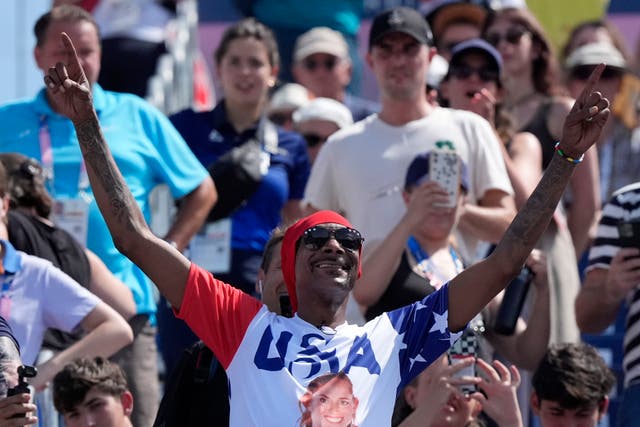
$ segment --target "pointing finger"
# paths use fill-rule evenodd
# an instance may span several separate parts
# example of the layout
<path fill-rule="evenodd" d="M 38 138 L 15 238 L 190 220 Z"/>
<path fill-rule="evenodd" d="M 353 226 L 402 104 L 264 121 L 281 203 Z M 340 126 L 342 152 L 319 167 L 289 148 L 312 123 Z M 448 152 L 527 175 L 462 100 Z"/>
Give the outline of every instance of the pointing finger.
<path fill-rule="evenodd" d="M 592 72 L 587 81 L 582 91 L 576 100 L 576 104 L 579 108 L 583 108 L 586 103 L 588 98 L 593 91 L 597 82 L 599 81 L 600 77 L 606 66 L 604 63 L 599 63 Z"/>

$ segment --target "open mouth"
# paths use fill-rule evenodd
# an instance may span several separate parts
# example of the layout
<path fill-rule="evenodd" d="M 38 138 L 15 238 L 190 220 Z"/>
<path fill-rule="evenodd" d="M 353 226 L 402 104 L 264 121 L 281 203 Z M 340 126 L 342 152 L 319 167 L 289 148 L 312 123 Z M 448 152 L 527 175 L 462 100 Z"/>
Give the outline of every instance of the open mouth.
<path fill-rule="evenodd" d="M 467 91 L 466 93 L 465 91 L 465 96 L 470 99 L 474 97 L 476 93 L 479 93 L 476 91 Z"/>

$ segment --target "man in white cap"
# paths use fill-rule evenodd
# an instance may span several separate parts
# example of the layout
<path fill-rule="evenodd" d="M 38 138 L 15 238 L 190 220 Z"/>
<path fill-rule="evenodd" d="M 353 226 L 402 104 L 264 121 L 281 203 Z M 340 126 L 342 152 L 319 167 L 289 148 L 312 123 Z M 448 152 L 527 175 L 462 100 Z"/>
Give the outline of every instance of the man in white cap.
<path fill-rule="evenodd" d="M 349 55 L 349 48 L 344 38 L 339 32 L 326 27 L 316 27 L 299 36 L 294 47 L 292 72 L 295 80 L 312 92 L 314 96 L 334 99 L 346 105 L 351 112 L 354 120 L 358 121 L 379 110 L 378 105 L 374 102 L 360 98 L 348 93 L 346 89 L 351 80 L 352 66 Z"/>
<path fill-rule="evenodd" d="M 293 113 L 293 117 L 294 129 L 304 137 L 307 143 L 307 151 L 311 162 L 313 163 L 321 147 L 332 134 L 343 128 L 353 124 L 352 115 L 348 108 L 339 102 L 329 98 L 316 98 L 305 106 L 298 109 Z"/>

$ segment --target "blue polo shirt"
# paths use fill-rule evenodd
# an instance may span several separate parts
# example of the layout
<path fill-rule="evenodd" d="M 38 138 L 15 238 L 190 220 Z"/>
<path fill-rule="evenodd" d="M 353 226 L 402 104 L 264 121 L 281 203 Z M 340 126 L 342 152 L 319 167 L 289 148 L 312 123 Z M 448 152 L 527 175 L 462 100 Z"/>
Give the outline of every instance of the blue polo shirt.
<path fill-rule="evenodd" d="M 208 174 L 191 152 L 179 134 L 162 113 L 140 98 L 133 95 L 105 91 L 97 84 L 93 84 L 94 106 L 98 114 L 103 133 L 115 160 L 146 219 L 150 221 L 149 193 L 157 184 L 166 184 L 175 198 L 183 197 L 198 187 Z M 0 107 L 0 152 L 18 152 L 42 161 L 39 134 L 43 122 L 49 129 L 53 159 L 54 178 L 49 188 L 55 198 L 80 198 L 79 179 L 82 158 L 73 123 L 51 109 L 42 89 L 34 99 L 13 102 Z M 102 259 L 110 270 L 132 290 L 138 313 L 155 314 L 156 306 L 152 284 L 142 271 L 115 248 L 110 233 L 94 199 L 90 188 L 88 188 L 89 204 L 88 247 Z"/>
<path fill-rule="evenodd" d="M 305 142 L 299 134 L 278 129 L 278 153 L 270 155 L 270 167 L 267 174 L 263 178 L 257 190 L 240 209 L 232 214 L 232 249 L 261 253 L 272 231 L 281 222 L 281 210 L 288 200 L 301 200 L 310 170 L 310 165 Z M 185 110 L 170 117 L 171 121 L 182 135 L 193 152 L 203 165 L 207 167 L 229 150 L 255 136 L 257 125 L 238 134 L 227 119 L 223 100 L 213 110 L 206 112 L 195 112 L 191 110 Z"/>

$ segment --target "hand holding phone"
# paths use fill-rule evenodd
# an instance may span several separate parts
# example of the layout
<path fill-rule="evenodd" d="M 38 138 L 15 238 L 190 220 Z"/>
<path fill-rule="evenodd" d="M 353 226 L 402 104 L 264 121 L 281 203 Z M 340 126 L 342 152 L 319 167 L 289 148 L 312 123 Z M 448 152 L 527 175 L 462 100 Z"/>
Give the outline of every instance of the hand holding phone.
<path fill-rule="evenodd" d="M 458 193 L 460 186 L 460 159 L 455 151 L 439 149 L 435 149 L 430 152 L 429 157 L 429 180 L 436 182 L 444 189 L 446 190 L 449 196 L 449 203 L 444 207 L 455 207 L 457 203 Z"/>

